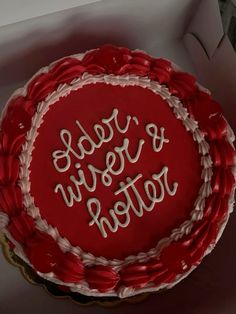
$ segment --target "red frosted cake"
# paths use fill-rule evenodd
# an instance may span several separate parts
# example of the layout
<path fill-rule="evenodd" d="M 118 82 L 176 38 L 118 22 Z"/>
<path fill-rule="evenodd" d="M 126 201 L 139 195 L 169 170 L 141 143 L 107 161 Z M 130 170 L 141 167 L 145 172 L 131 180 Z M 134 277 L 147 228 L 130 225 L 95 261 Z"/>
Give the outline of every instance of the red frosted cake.
<path fill-rule="evenodd" d="M 75 293 L 97 297 L 126 297 L 172 287 L 190 273 L 213 248 L 220 237 L 233 208 L 234 172 L 234 161 L 233 134 L 222 114 L 220 106 L 211 97 L 210 93 L 198 84 L 193 76 L 183 72 L 174 64 L 164 59 L 154 58 L 141 51 L 107 45 L 85 53 L 64 58 L 40 70 L 23 88 L 16 91 L 9 100 L 2 115 L 0 139 L 1 184 L 0 197 L 0 226 L 15 254 L 32 268 L 42 278 Z"/>

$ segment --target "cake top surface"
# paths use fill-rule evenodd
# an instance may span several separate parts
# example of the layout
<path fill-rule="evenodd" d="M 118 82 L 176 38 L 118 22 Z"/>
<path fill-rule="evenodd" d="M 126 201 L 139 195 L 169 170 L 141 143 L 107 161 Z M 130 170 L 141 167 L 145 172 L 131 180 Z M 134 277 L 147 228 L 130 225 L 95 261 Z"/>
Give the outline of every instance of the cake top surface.
<path fill-rule="evenodd" d="M 30 193 L 41 216 L 52 226 L 56 226 L 60 234 L 68 239 L 70 243 L 98 257 L 102 256 L 111 259 L 123 259 L 130 255 L 136 255 L 140 252 L 145 252 L 155 247 L 162 238 L 169 236 L 172 230 L 189 218 L 201 185 L 201 156 L 198 152 L 198 145 L 193 140 L 192 136 L 161 97 L 150 90 L 135 86 L 115 86 L 105 83 L 96 83 L 87 85 L 56 102 L 44 116 L 43 121 L 38 130 L 38 135 L 33 143 L 32 158 L 29 168 Z"/>
<path fill-rule="evenodd" d="M 143 52 L 108 46 L 83 54 L 62 59 L 37 73 L 23 89 L 16 92 L 9 101 L 2 118 L 1 138 L 2 164 L 1 219 L 6 234 L 13 243 L 18 254 L 27 261 L 43 277 L 89 295 L 111 295 L 128 296 L 147 289 L 155 290 L 178 281 L 185 273 L 192 270 L 218 239 L 226 223 L 232 203 L 234 152 L 232 141 L 233 135 L 224 118 L 219 105 L 214 101 L 206 90 L 199 86 L 191 75 L 181 71 L 168 60 L 152 58 Z"/>

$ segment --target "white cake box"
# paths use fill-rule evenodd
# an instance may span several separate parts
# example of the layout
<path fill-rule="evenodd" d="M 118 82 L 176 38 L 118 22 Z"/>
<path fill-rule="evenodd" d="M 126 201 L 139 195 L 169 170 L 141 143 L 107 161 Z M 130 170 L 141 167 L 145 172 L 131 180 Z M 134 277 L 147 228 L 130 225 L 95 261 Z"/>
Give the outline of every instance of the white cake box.
<path fill-rule="evenodd" d="M 182 69 L 194 74 L 200 83 L 211 90 L 214 98 L 220 102 L 224 110 L 225 115 L 236 133 L 236 55 L 226 35 L 224 34 L 217 0 L 69 0 L 65 1 L 61 0 L 48 1 L 44 0 L 0 0 L 0 99 L 2 107 L 14 90 L 22 85 L 40 68 L 57 59 L 93 48 L 106 43 L 110 43 L 128 47 L 134 49 L 141 49 L 155 56 L 167 58 L 179 65 Z M 27 285 L 18 273 L 13 273 L 12 267 L 0 257 L 0 269 L 4 271 L 4 276 L 0 283 L 0 304 L 6 305 L 12 292 L 11 287 L 14 285 L 20 289 Z M 40 308 L 40 300 L 36 297 L 40 292 L 36 288 L 32 298 Z M 62 313 L 63 307 L 61 301 L 57 305 L 54 301 L 55 312 Z M 12 312 L 16 311 L 19 301 L 10 305 Z M 47 302 L 51 304 L 50 298 L 44 298 L 44 307 Z M 236 258 L 224 256 L 232 260 L 232 266 Z M 210 311 L 204 312 L 201 307 L 199 313 L 210 313 Z M 7 285 L 10 280 L 13 285 Z M 67 303 L 65 308 L 70 308 Z"/>
<path fill-rule="evenodd" d="M 31 0 L 0 0 L 0 93 L 1 105 L 5 102 L 15 88 L 19 87 L 41 67 L 57 59 L 67 55 L 76 53 L 107 43 L 112 43 L 145 50 L 149 53 L 159 57 L 166 57 L 178 64 L 185 70 L 194 73 L 200 82 L 211 90 L 214 96 L 222 105 L 226 116 L 234 130 L 236 130 L 235 104 L 236 100 L 236 56 L 228 39 L 224 34 L 217 0 L 161 0 L 73 0 L 65 1 L 59 0 L 49 1 L 43 0 L 39 2 Z"/>

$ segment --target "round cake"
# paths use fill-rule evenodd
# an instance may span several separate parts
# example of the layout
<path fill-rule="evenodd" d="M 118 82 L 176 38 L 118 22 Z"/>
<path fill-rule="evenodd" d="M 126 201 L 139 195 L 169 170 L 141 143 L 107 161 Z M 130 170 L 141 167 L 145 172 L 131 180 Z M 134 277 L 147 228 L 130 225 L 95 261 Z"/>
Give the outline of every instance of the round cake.
<path fill-rule="evenodd" d="M 97 49 L 61 59 L 40 70 L 23 88 L 16 91 L 9 100 L 2 114 L 0 136 L 1 189 L 0 194 L 0 228 L 10 243 L 13 253 L 31 267 L 38 276 L 68 291 L 96 298 L 107 297 L 125 298 L 147 292 L 170 288 L 187 276 L 213 248 L 221 236 L 233 207 L 235 153 L 233 145 L 234 135 L 223 115 L 219 104 L 213 100 L 208 90 L 199 85 L 191 74 L 182 72 L 179 67 L 167 60 L 152 57 L 142 51 L 106 45 Z"/>

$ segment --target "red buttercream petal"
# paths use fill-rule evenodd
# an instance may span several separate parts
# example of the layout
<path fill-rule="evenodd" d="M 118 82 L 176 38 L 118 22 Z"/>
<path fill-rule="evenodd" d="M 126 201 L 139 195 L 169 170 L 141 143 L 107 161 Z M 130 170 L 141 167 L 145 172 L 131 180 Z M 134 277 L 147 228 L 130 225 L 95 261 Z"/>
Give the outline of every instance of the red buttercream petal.
<path fill-rule="evenodd" d="M 131 51 L 130 53 L 133 59 L 134 58 L 139 58 L 143 60 L 146 60 L 150 62 L 152 61 L 152 57 L 148 55 L 144 52 L 140 51 Z"/>
<path fill-rule="evenodd" d="M 64 257 L 64 255 L 55 241 L 52 237 L 48 235 L 37 230 L 32 237 L 28 238 L 26 243 L 25 252 L 34 268 L 38 271 L 43 273 L 47 273 L 53 271 L 54 271 L 55 267 L 60 264 Z"/>
<path fill-rule="evenodd" d="M 25 142 L 25 135 L 23 134 L 16 135 L 14 134 L 17 130 L 17 129 L 13 131 L 12 130 L 10 134 L 5 132 L 1 132 L 0 134 L 1 148 L 1 152 L 5 154 L 18 154 L 21 152 L 23 143 Z"/>
<path fill-rule="evenodd" d="M 86 281 L 89 283 L 89 287 L 92 289 L 97 289 L 102 292 L 105 292 L 109 290 L 113 290 L 116 286 L 119 280 L 119 276 L 117 273 L 113 268 L 108 266 L 97 265 L 95 266 L 86 268 L 85 277 Z"/>
<path fill-rule="evenodd" d="M 210 95 L 202 91 L 198 90 L 194 97 L 187 100 L 186 104 L 190 113 L 198 122 L 201 129 L 207 134 L 209 134 L 210 139 L 214 138 L 218 138 L 224 134 L 225 134 L 225 126 L 224 122 L 221 118 L 222 110 L 220 106 L 217 102 L 212 99 Z"/>
<path fill-rule="evenodd" d="M 220 149 L 221 161 L 221 165 L 226 168 L 226 167 L 233 166 L 234 166 L 234 159 L 236 155 L 236 153 L 232 146 L 231 145 L 226 138 L 224 138 L 220 141 L 219 142 Z"/>
<path fill-rule="evenodd" d="M 212 178 L 211 185 L 213 193 L 215 193 L 219 192 L 220 188 L 221 180 L 221 174 L 222 170 L 221 167 L 216 167 L 215 166 L 214 171 Z"/>
<path fill-rule="evenodd" d="M 1 145 L 4 151 L 10 153 L 19 153 L 19 152 L 24 141 L 26 132 L 30 129 L 31 123 L 32 114 L 34 113 L 34 109 L 31 101 L 29 101 L 25 98 L 20 96 L 11 100 L 7 109 L 6 115 L 4 117 L 2 121 L 1 128 L 2 132 L 1 133 Z"/>
<path fill-rule="evenodd" d="M 222 200 L 220 210 L 217 217 L 216 216 L 216 221 L 219 222 L 225 221 L 224 220 L 228 212 L 228 207 L 229 197 L 227 196 L 225 197 L 223 197 Z"/>
<path fill-rule="evenodd" d="M 197 242 L 198 243 L 193 243 L 192 248 L 190 253 L 191 255 L 192 262 L 196 265 L 198 265 L 201 261 L 207 248 L 208 248 L 210 244 L 214 243 L 217 235 L 217 226 L 218 225 L 214 224 L 208 226 L 208 230 L 201 234 L 201 236 L 196 240 Z"/>
<path fill-rule="evenodd" d="M 75 66 L 68 68 L 70 69 L 66 69 L 58 75 L 56 77 L 57 82 L 60 83 L 70 83 L 73 79 L 78 77 L 85 72 L 86 68 L 84 66 L 80 65 L 73 65 Z"/>
<path fill-rule="evenodd" d="M 85 66 L 87 66 L 91 64 L 94 64 L 95 60 L 95 57 L 97 53 L 97 48 L 96 50 L 88 51 L 90 52 L 86 53 L 81 61 L 81 65 L 82 64 Z"/>
<path fill-rule="evenodd" d="M 1 131 L 0 132 L 0 153 L 3 154 L 8 154 L 10 150 L 8 149 L 10 146 L 11 142 L 8 135 L 5 133 Z"/>
<path fill-rule="evenodd" d="M 161 259 L 153 259 L 149 260 L 146 264 L 147 264 L 148 272 L 151 273 L 159 271 L 162 269 L 164 269 L 164 265 L 163 264 L 160 260 Z"/>
<path fill-rule="evenodd" d="M 163 84 L 169 82 L 171 77 L 171 74 L 173 71 L 171 64 L 169 61 L 162 59 L 155 59 L 152 63 L 151 70 L 149 74 L 149 77 L 154 80 L 158 80 L 159 83 Z"/>
<path fill-rule="evenodd" d="M 160 258 L 163 263 L 168 269 L 171 273 L 173 273 L 177 274 L 182 273 L 189 269 L 192 265 L 190 256 L 188 251 L 186 247 L 176 242 L 172 242 L 171 244 L 163 249 L 161 253 Z"/>
<path fill-rule="evenodd" d="M 144 67 L 149 69 L 151 64 L 151 60 L 149 58 L 149 60 L 140 56 L 137 56 L 130 59 L 130 64 L 134 64 L 143 66 Z"/>
<path fill-rule="evenodd" d="M 107 73 L 114 73 L 120 69 L 125 63 L 125 59 L 123 58 L 124 52 L 125 51 L 121 49 L 112 45 L 104 45 L 104 46 L 99 49 L 100 50 L 95 50 L 92 61 L 97 65 L 100 67 L 105 69 Z M 84 64 L 85 60 L 83 60 Z"/>
<path fill-rule="evenodd" d="M 62 73 L 68 69 L 69 69 L 74 66 L 80 65 L 81 63 L 81 61 L 75 58 L 70 57 L 66 57 L 59 61 L 55 64 L 54 64 L 50 70 L 51 75 L 55 78 L 56 78 L 62 74 Z"/>
<path fill-rule="evenodd" d="M 226 136 L 227 134 L 227 123 L 223 116 L 219 113 L 209 116 L 209 118 L 208 125 L 204 126 L 204 128 L 207 133 L 207 138 L 212 141 L 213 140 L 218 139 L 218 140 Z"/>
<path fill-rule="evenodd" d="M 16 137 L 16 136 L 25 134 L 29 129 L 31 125 L 31 116 L 27 111 L 26 112 L 22 106 L 22 108 L 18 106 L 12 106 L 7 110 L 7 114 L 4 118 L 1 125 L 2 130 L 7 133 L 12 137 L 10 138 Z"/>
<path fill-rule="evenodd" d="M 8 184 L 12 183 L 11 184 L 15 183 L 18 177 L 19 173 L 19 161 L 16 157 L 15 155 L 0 155 L 0 184 L 3 185 Z"/>
<path fill-rule="evenodd" d="M 221 148 L 218 142 L 215 141 L 213 142 L 208 143 L 210 144 L 210 153 L 214 166 L 217 167 L 221 166 L 221 161 L 222 163 L 220 150 Z"/>
<path fill-rule="evenodd" d="M 21 95 L 18 96 L 10 100 L 7 106 L 8 115 L 12 110 L 14 111 L 17 107 L 18 111 L 19 109 L 25 111 L 31 118 L 35 112 L 36 109 L 33 101 L 28 99 L 28 98 Z"/>
<path fill-rule="evenodd" d="M 192 231 L 189 236 L 189 238 L 193 239 L 194 240 L 208 228 L 208 223 L 210 223 L 206 220 L 201 220 L 197 222 L 196 221 L 192 229 Z M 192 242 L 191 243 L 192 245 Z"/>
<path fill-rule="evenodd" d="M 129 67 L 127 67 L 126 73 L 133 74 L 140 76 L 146 76 L 149 72 L 149 67 L 144 66 L 139 64 L 130 64 Z"/>
<path fill-rule="evenodd" d="M 216 188 L 213 188 L 214 187 L 214 183 L 212 185 L 212 186 L 213 193 L 206 199 L 204 211 L 204 217 L 206 218 L 210 216 L 216 206 L 216 205 L 220 200 L 220 194 L 216 192 L 220 189 L 217 187 L 218 183 L 216 181 Z M 214 182 L 214 176 L 213 177 L 212 182 Z M 205 223 L 207 223 L 207 220 L 205 220 Z"/>
<path fill-rule="evenodd" d="M 0 208 L 9 215 L 15 214 L 16 212 L 21 210 L 23 206 L 22 197 L 22 193 L 20 187 L 13 185 L 5 185 L 0 188 Z"/>
<path fill-rule="evenodd" d="M 160 272 L 156 274 L 151 277 L 151 281 L 153 281 L 154 282 L 156 286 L 158 286 L 164 283 L 166 283 L 173 282 L 176 277 L 177 274 L 175 273 L 173 273 L 169 271 L 164 270 L 166 271 Z"/>
<path fill-rule="evenodd" d="M 195 239 L 194 237 L 194 242 L 193 240 L 192 244 L 188 250 L 191 257 L 192 264 L 196 266 L 197 265 L 199 264 L 203 257 L 206 247 L 202 245 L 206 242 L 203 242 L 207 239 L 209 230 L 210 229 L 209 225 L 206 225 L 201 231 Z"/>
<path fill-rule="evenodd" d="M 166 70 L 161 68 L 153 67 L 151 72 L 149 73 L 149 77 L 154 80 L 156 80 L 161 84 L 163 84 L 169 82 L 171 76 L 170 72 L 166 71 Z"/>
<path fill-rule="evenodd" d="M 117 71 L 118 76 L 119 75 L 123 75 L 124 74 L 129 73 L 130 65 L 128 62 L 127 64 L 125 64 L 118 70 Z"/>
<path fill-rule="evenodd" d="M 173 70 L 171 63 L 171 62 L 165 59 L 159 58 L 153 60 L 152 66 L 158 68 L 165 70 L 167 72 L 171 73 Z"/>
<path fill-rule="evenodd" d="M 87 72 L 94 75 L 104 73 L 106 72 L 105 68 L 102 68 L 101 66 L 94 64 L 90 64 L 92 65 L 88 65 L 86 69 L 86 73 Z"/>
<path fill-rule="evenodd" d="M 223 174 L 225 179 L 223 180 L 224 184 L 221 184 L 220 189 L 221 194 L 222 196 L 226 195 L 230 195 L 232 192 L 232 190 L 235 185 L 235 179 L 233 174 L 231 168 L 227 168 Z"/>
<path fill-rule="evenodd" d="M 22 211 L 11 217 L 11 221 L 8 226 L 8 229 L 10 233 L 17 242 L 23 244 L 27 238 L 31 235 L 34 229 L 35 225 L 33 218 L 29 217 L 25 211 Z"/>
<path fill-rule="evenodd" d="M 28 97 L 29 99 L 33 99 L 35 102 L 36 103 L 44 99 L 54 90 L 55 90 L 57 83 L 53 78 L 50 72 L 48 73 L 42 73 L 35 77 L 29 84 L 27 88 Z"/>
<path fill-rule="evenodd" d="M 123 275 L 133 274 L 138 273 L 136 274 L 141 273 L 147 273 L 148 269 L 148 267 L 146 263 L 133 263 L 135 264 L 130 264 L 122 269 L 122 270 L 119 272 Z"/>
<path fill-rule="evenodd" d="M 218 227 L 219 227 L 218 223 L 223 220 L 227 212 L 228 208 L 228 199 L 221 198 L 219 194 L 215 194 L 212 198 L 213 204 L 209 205 L 212 207 L 212 211 L 210 211 L 210 215 L 208 219 L 204 223 L 204 228 L 201 228 L 201 232 L 194 236 L 194 240 L 189 248 L 191 256 L 192 262 L 198 265 L 204 255 L 206 250 L 209 246 L 211 244 L 215 243 L 216 238 L 218 233 Z"/>
<path fill-rule="evenodd" d="M 124 55 L 132 57 L 131 56 L 131 52 L 129 48 L 125 47 L 121 47 L 123 46 L 117 48 L 119 49 L 119 50 L 122 55 L 124 56 Z M 116 46 L 115 46 L 116 48 L 118 47 Z M 108 45 L 109 47 L 109 44 Z"/>
<path fill-rule="evenodd" d="M 197 90 L 196 81 L 196 79 L 191 75 L 187 73 L 181 72 L 173 72 L 171 76 L 171 79 L 169 83 L 168 81 L 168 86 L 172 94 L 180 98 L 181 99 L 188 99 L 194 96 Z"/>
<path fill-rule="evenodd" d="M 231 168 L 224 169 L 220 167 L 216 167 L 212 178 L 212 182 L 211 184 L 213 192 L 219 192 L 222 197 L 225 195 L 230 195 L 233 187 L 235 185 L 235 181 Z"/>
<path fill-rule="evenodd" d="M 147 273 L 129 273 L 131 274 L 122 275 L 122 285 L 124 285 L 128 287 L 139 288 L 143 287 L 148 283 L 149 283 L 151 279 L 151 275 L 150 275 Z"/>
<path fill-rule="evenodd" d="M 146 263 L 137 263 L 133 264 L 130 264 L 120 270 L 120 275 L 122 279 L 122 284 L 129 287 L 139 288 L 145 286 L 150 280 L 150 275 L 148 272 L 148 267 Z"/>
<path fill-rule="evenodd" d="M 64 254 L 64 257 L 60 265 L 56 266 L 54 272 L 58 278 L 64 282 L 69 283 L 76 283 L 81 281 L 84 277 L 84 267 L 79 257 L 78 257 L 72 253 L 68 252 Z"/>
<path fill-rule="evenodd" d="M 218 222 L 222 221 L 224 218 L 227 212 L 228 208 L 228 198 L 227 196 L 225 197 L 219 197 L 214 209 L 211 214 L 210 218 L 209 219 L 211 225 L 215 224 L 218 225 Z"/>

